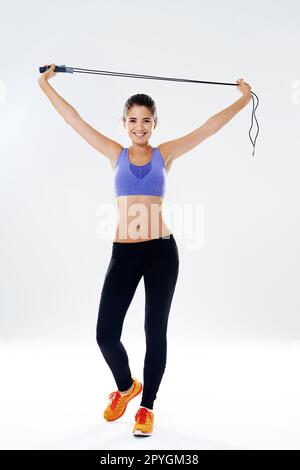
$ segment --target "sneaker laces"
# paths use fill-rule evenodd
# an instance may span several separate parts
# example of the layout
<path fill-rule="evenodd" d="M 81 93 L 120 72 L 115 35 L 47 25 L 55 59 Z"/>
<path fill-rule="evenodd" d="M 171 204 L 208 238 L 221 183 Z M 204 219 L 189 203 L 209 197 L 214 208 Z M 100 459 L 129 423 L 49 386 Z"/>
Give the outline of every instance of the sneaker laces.
<path fill-rule="evenodd" d="M 114 410 L 119 403 L 123 398 L 126 398 L 131 395 L 134 389 L 134 387 L 133 387 L 131 392 L 125 395 L 122 395 L 119 390 L 113 392 L 109 395 L 109 399 L 111 400 L 110 408 Z M 136 380 L 135 376 L 132 380 Z"/>
<path fill-rule="evenodd" d="M 137 412 L 135 416 L 135 420 L 142 424 L 145 424 L 148 418 L 151 422 L 152 418 L 152 415 L 151 417 L 150 411 L 145 408 L 141 407 Z"/>
<path fill-rule="evenodd" d="M 109 395 L 109 399 L 111 400 L 111 403 L 110 408 L 114 410 L 118 404 L 120 399 L 122 398 L 121 394 L 118 390 L 113 392 Z"/>
<path fill-rule="evenodd" d="M 131 394 L 132 392 L 122 396 L 118 389 L 117 391 L 112 392 L 109 396 L 109 398 L 112 402 L 110 406 L 113 411 L 121 402 L 122 404 L 121 400 L 124 398 L 128 398 Z"/>

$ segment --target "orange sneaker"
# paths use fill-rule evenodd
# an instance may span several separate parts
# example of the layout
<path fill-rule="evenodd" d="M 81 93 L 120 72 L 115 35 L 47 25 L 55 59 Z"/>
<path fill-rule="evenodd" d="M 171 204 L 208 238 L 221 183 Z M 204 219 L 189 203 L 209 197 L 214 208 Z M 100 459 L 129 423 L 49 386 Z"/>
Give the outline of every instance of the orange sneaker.
<path fill-rule="evenodd" d="M 132 377 L 133 383 L 133 387 L 132 391 L 128 394 L 122 396 L 119 390 L 112 392 L 109 396 L 110 402 L 104 412 L 103 417 L 108 421 L 113 421 L 121 417 L 125 412 L 129 401 L 141 393 L 143 388 L 141 383 L 134 377 Z"/>
<path fill-rule="evenodd" d="M 154 419 L 154 413 L 146 408 L 144 407 L 140 407 L 137 412 L 135 416 L 135 420 L 136 422 L 133 429 L 133 434 L 136 435 L 142 435 L 147 436 L 151 435 L 153 431 Z"/>

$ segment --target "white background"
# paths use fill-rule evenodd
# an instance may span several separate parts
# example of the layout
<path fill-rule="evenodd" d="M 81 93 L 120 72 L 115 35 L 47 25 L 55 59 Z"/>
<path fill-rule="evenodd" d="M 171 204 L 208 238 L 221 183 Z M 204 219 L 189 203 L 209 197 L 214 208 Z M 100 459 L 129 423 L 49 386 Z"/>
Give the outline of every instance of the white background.
<path fill-rule="evenodd" d="M 169 394 L 172 390 L 172 405 L 183 420 L 192 418 L 195 401 L 190 396 L 208 388 L 207 370 L 216 379 L 227 366 L 229 394 L 235 405 L 238 379 L 234 357 L 240 355 L 238 372 L 250 376 L 241 352 L 246 344 L 253 349 L 253 382 L 273 369 L 276 382 L 286 385 L 282 395 L 291 408 L 281 412 L 287 424 L 266 441 L 267 432 L 257 433 L 258 420 L 253 421 L 253 436 L 239 433 L 233 424 L 233 437 L 214 436 L 222 410 L 228 410 L 228 403 L 220 406 L 211 438 L 207 442 L 201 434 L 187 432 L 194 426 L 198 431 L 202 415 L 187 423 L 185 444 L 161 441 L 163 448 L 287 447 L 300 442 L 295 433 L 299 405 L 288 393 L 300 386 L 293 375 L 292 363 L 298 364 L 300 331 L 299 300 L 299 136 L 300 108 L 299 25 L 300 7 L 297 1 L 188 1 L 63 1 L 41 2 L 2 1 L 0 20 L 0 62 L 1 246 L 0 350 L 5 367 L 3 394 L 3 420 L 18 429 L 27 412 L 33 416 L 26 398 L 20 402 L 20 387 L 27 383 L 25 398 L 32 397 L 38 381 L 36 370 L 56 388 L 58 382 L 76 409 L 77 397 L 66 387 L 64 371 L 70 369 L 78 381 L 86 373 L 94 394 L 101 397 L 100 418 L 108 393 L 116 387 L 96 343 L 96 324 L 101 289 L 110 256 L 112 237 L 99 238 L 97 210 L 104 204 L 114 204 L 113 171 L 106 158 L 90 146 L 61 118 L 38 86 L 39 66 L 53 62 L 58 65 L 158 76 L 234 83 L 239 78 L 245 78 L 261 101 L 256 112 L 260 127 L 254 158 L 248 133 L 251 122 L 252 101 L 216 134 L 174 162 L 167 180 L 166 205 L 200 204 L 203 209 L 203 242 L 200 249 L 192 250 L 171 223 L 180 253 L 180 271 L 169 320 L 167 369 L 156 401 L 161 414 L 170 407 Z M 129 96 L 138 93 L 148 94 L 156 101 L 159 123 L 149 143 L 153 146 L 189 133 L 241 96 L 236 87 L 82 74 L 58 74 L 49 83 L 96 129 L 126 147 L 131 143 L 121 123 L 123 105 Z M 132 373 L 142 379 L 144 348 L 144 290 L 141 281 L 125 319 L 122 338 L 131 359 Z M 68 439 L 51 440 L 51 433 L 43 438 L 42 419 L 31 433 L 4 430 L 3 448 L 69 447 Z M 257 344 L 271 345 L 278 353 L 285 345 L 293 356 L 286 355 L 281 370 L 275 352 L 263 367 L 263 350 Z M 207 363 L 218 350 L 220 360 L 224 351 L 237 343 L 236 353 L 226 362 Z M 74 447 L 105 448 L 105 423 L 100 438 L 86 444 L 78 439 Z M 190 390 L 179 406 L 176 397 L 188 372 Z M 35 414 L 37 421 L 54 403 L 43 393 L 42 409 Z M 63 362 L 55 344 L 60 344 L 68 359 L 58 379 L 56 372 Z M 95 397 L 95 406 L 89 402 L 91 418 L 100 410 Z M 262 390 L 277 388 L 269 376 Z M 241 405 L 244 413 L 254 414 L 248 402 Z M 204 343 L 215 352 L 203 356 Z M 41 360 L 48 349 L 52 351 L 49 362 Z M 62 422 L 67 424 L 69 418 L 57 411 Z M 83 416 L 88 401 L 83 390 Z M 78 351 L 87 351 L 76 365 Z M 259 418 L 265 408 L 262 404 L 257 410 Z M 129 435 L 125 448 L 130 447 L 133 438 Z M 292 375 L 283 376 L 287 369 L 288 362 Z M 168 415 L 164 415 L 166 430 L 169 425 Z M 53 420 L 53 430 L 59 421 Z"/>

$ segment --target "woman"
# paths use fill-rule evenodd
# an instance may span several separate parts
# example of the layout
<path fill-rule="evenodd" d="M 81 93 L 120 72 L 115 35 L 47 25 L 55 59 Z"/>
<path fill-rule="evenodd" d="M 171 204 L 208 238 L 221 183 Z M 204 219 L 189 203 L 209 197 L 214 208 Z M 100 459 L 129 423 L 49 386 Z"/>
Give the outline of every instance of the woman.
<path fill-rule="evenodd" d="M 149 140 L 157 124 L 157 116 L 155 103 L 148 95 L 140 94 L 134 95 L 127 100 L 123 113 L 123 124 L 131 141 L 131 146 L 126 148 L 100 133 L 83 120 L 76 110 L 68 103 L 49 85 L 48 80 L 56 75 L 54 71 L 55 64 L 51 64 L 51 68 L 43 73 L 38 81 L 41 88 L 66 123 L 82 136 L 86 141 L 107 158 L 114 171 L 115 193 L 117 201 L 119 217 L 113 242 L 111 256 L 105 277 L 100 300 L 97 325 L 97 343 L 114 377 L 118 390 L 113 392 L 109 396 L 110 401 L 102 416 L 108 421 L 114 421 L 123 415 L 130 400 L 143 392 L 140 406 L 135 416 L 133 435 L 152 435 L 154 420 L 153 405 L 165 370 L 167 350 L 167 329 L 168 319 L 179 270 L 179 261 L 177 245 L 174 236 L 164 222 L 161 213 L 162 203 L 165 193 L 166 177 L 174 161 L 223 127 L 228 121 L 251 101 L 251 87 L 242 79 L 236 80 L 242 96 L 230 106 L 209 118 L 206 122 L 192 132 L 180 138 L 163 143 L 154 148 L 150 146 Z M 131 375 L 127 353 L 120 340 L 124 319 L 141 277 L 144 277 L 145 295 L 146 302 L 145 309 L 146 352 L 143 373 L 143 384 Z"/>

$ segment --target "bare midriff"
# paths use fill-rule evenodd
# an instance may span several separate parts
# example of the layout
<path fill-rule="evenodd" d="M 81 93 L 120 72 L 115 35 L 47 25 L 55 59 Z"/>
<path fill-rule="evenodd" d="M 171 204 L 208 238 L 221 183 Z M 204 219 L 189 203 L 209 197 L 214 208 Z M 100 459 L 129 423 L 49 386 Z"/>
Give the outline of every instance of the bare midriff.
<path fill-rule="evenodd" d="M 114 241 L 128 243 L 137 242 L 141 242 L 169 235 L 171 232 L 166 225 L 162 216 L 162 209 L 163 197 L 158 196 L 140 195 L 128 195 L 126 196 L 120 196 L 116 198 L 118 209 L 118 218 Z"/>

